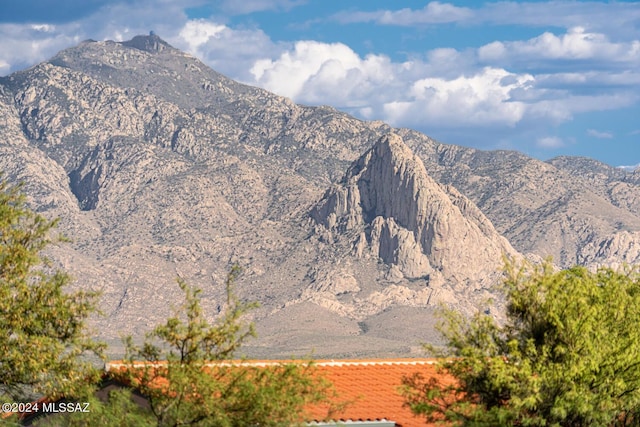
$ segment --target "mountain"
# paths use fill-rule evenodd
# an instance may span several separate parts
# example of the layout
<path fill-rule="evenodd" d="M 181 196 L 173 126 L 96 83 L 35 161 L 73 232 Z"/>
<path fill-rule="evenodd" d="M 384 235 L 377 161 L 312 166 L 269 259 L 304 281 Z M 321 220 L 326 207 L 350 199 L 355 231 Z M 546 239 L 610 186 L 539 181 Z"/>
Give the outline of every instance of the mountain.
<path fill-rule="evenodd" d="M 399 136 L 389 133 L 352 164 L 341 182 L 333 186 L 311 213 L 312 217 L 332 233 L 347 236 L 358 235 L 353 243 L 355 252 L 360 257 L 366 252 L 399 270 L 403 276 L 410 278 L 428 277 L 428 282 L 450 282 L 456 278 L 478 282 L 489 281 L 500 270 L 501 255 L 516 256 L 516 252 L 506 240 L 497 233 L 490 222 L 474 204 L 451 186 L 442 186 L 429 177 L 422 161 L 407 147 Z"/>
<path fill-rule="evenodd" d="M 437 340 L 433 328 L 435 307 L 440 301 L 469 313 L 480 308 L 500 316 L 500 301 L 491 287 L 498 279 L 503 253 L 537 259 L 551 254 L 561 267 L 579 263 L 594 267 L 637 261 L 640 244 L 639 175 L 580 158 L 558 158 L 545 163 L 512 151 L 482 151 L 440 143 L 409 129 L 394 129 L 381 122 L 363 122 L 329 107 L 298 106 L 290 100 L 231 80 L 155 36 L 139 36 L 127 42 L 87 41 L 31 68 L 0 79 L 0 168 L 11 181 L 23 181 L 31 206 L 48 217 L 60 217 L 60 230 L 74 242 L 49 249 L 50 258 L 77 278 L 74 286 L 102 291 L 102 316 L 92 320 L 97 335 L 108 341 L 115 356 L 120 351 L 119 338 L 124 332 L 139 335 L 164 319 L 179 302 L 178 276 L 203 289 L 203 299 L 213 318 L 222 308 L 225 275 L 233 262 L 244 268 L 236 289 L 242 298 L 261 301 L 261 308 L 253 314 L 261 337 L 246 349 L 256 358 L 302 355 L 314 350 L 316 356 L 345 357 L 416 354 L 420 342 Z"/>

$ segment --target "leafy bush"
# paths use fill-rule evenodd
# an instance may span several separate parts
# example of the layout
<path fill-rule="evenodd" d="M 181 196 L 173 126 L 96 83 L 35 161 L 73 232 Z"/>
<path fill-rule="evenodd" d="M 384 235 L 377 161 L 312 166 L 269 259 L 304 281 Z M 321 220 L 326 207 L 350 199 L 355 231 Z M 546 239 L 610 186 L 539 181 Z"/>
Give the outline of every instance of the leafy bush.
<path fill-rule="evenodd" d="M 471 320 L 453 311 L 445 310 L 443 322 L 440 327 L 450 350 L 440 364 L 441 369 L 456 380 L 446 383 L 417 376 L 405 379 L 404 396 L 414 413 L 424 415 L 429 421 L 446 420 L 456 425 L 591 426 L 640 425 L 640 277 L 636 269 L 617 271 L 605 268 L 593 273 L 582 267 L 555 272 L 549 263 L 539 266 L 509 264 L 506 268 L 504 286 L 507 302 L 507 322 L 501 326 L 490 316 L 478 312 Z"/>

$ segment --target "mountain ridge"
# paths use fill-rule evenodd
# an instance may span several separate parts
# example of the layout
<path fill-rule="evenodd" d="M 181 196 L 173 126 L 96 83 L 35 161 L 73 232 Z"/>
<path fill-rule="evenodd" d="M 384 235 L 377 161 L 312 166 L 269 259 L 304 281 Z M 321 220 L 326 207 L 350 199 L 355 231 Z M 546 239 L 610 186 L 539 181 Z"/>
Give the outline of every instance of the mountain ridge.
<path fill-rule="evenodd" d="M 103 291 L 103 317 L 94 319 L 93 325 L 117 354 L 121 331 L 139 336 L 167 315 L 180 293 L 174 281 L 177 275 L 202 288 L 205 305 L 214 318 L 224 294 L 223 280 L 230 265 L 237 262 L 245 269 L 237 288 L 243 298 L 261 301 L 262 308 L 254 314 L 261 337 L 248 351 L 263 357 L 302 355 L 315 348 L 317 355 L 336 357 L 417 354 L 420 341 L 434 341 L 434 307 L 439 301 L 469 313 L 487 309 L 487 298 L 497 300 L 490 311 L 499 315 L 500 303 L 491 285 L 500 275 L 488 276 L 489 269 L 499 270 L 498 247 L 539 259 L 551 253 L 561 267 L 579 263 L 592 267 L 638 261 L 640 188 L 635 174 L 559 159 L 543 162 L 513 151 L 490 152 L 443 144 L 417 132 L 359 120 L 330 107 L 300 106 L 285 98 L 230 80 L 155 36 L 141 36 L 125 43 L 89 41 L 59 53 L 49 61 L 0 79 L 0 168 L 11 181 L 23 181 L 31 207 L 50 217 L 61 217 L 60 229 L 74 240 L 70 246 L 51 248 L 51 259 L 78 278 L 74 286 Z M 432 242 L 464 255 L 464 238 L 469 235 L 492 236 L 467 253 L 482 258 L 457 269 L 455 255 L 429 259 Z M 364 207 L 318 213 L 332 194 L 357 192 Z M 399 148 L 375 156 L 385 167 L 367 164 L 366 153 L 386 138 L 399 141 Z M 422 241 L 434 223 L 439 223 L 452 239 Z M 339 231 L 327 220 L 332 212 L 349 224 Z M 423 201 L 429 192 L 441 206 L 436 208 Z M 376 188 L 366 189 L 362 177 L 363 169 Z M 482 255 L 479 247 L 494 247 L 492 256 Z M 471 266 L 487 265 L 474 273 Z"/>

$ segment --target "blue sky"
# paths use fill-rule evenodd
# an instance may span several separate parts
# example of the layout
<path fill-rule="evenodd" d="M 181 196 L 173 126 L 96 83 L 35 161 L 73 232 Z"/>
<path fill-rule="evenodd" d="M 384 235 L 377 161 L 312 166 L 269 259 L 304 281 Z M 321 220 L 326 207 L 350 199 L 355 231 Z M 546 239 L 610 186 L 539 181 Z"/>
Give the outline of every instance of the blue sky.
<path fill-rule="evenodd" d="M 86 39 L 126 40 L 152 30 L 176 47 L 192 53 L 214 69 L 236 80 L 262 87 L 306 105 L 331 105 L 363 119 L 385 121 L 393 125 L 417 129 L 443 142 L 485 149 L 515 149 L 542 159 L 563 155 L 590 156 L 615 166 L 640 164 L 640 1 L 496 1 L 268 0 L 22 0 L 4 1 L 0 7 L 0 76 L 26 68 Z"/>

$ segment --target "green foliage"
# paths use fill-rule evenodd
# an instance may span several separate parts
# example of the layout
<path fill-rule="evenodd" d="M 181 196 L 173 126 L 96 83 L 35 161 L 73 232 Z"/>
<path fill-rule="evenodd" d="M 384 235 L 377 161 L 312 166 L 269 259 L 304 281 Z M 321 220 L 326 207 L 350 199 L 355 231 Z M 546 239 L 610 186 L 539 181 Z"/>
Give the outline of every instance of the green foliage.
<path fill-rule="evenodd" d="M 428 379 L 417 376 L 405 379 L 404 393 L 408 405 L 414 413 L 425 415 L 429 421 L 447 420 L 455 425 L 589 426 L 640 425 L 640 277 L 637 270 L 616 271 L 604 268 L 593 274 L 581 266 L 557 272 L 547 263 L 542 266 L 523 266 L 507 265 L 504 286 L 507 302 L 507 322 L 500 326 L 490 317 L 480 313 L 469 319 L 453 311 L 446 311 L 441 329 L 451 351 L 440 364 L 443 373 L 452 376 L 456 381 Z"/>
<path fill-rule="evenodd" d="M 66 413 L 47 416 L 35 421 L 34 425 L 38 427 L 85 427 L 89 426 L 112 427 L 151 427 L 155 425 L 154 421 L 147 411 L 133 401 L 131 391 L 127 389 L 115 389 L 110 392 L 105 403 L 93 395 L 89 396 L 84 402 L 88 403 L 88 412 Z"/>
<path fill-rule="evenodd" d="M 226 310 L 213 325 L 205 317 L 199 299 L 200 290 L 192 288 L 182 281 L 178 283 L 185 295 L 185 302 L 182 308 L 184 318 L 172 317 L 152 331 L 141 346 L 135 346 L 130 337 L 125 342 L 127 349 L 126 369 L 122 372 L 121 379 L 131 384 L 149 399 L 150 409 L 158 426 L 196 425 L 201 426 L 241 426 L 260 425 L 265 426 L 290 425 L 302 421 L 304 406 L 311 402 L 321 402 L 326 398 L 327 384 L 315 375 L 313 364 L 280 364 L 268 367 L 242 366 L 230 360 L 247 338 L 254 336 L 254 325 L 243 322 L 242 318 L 255 304 L 241 302 L 233 292 L 232 285 L 239 271 L 238 267 L 234 267 L 226 280 L 227 300 Z"/>
<path fill-rule="evenodd" d="M 90 354 L 101 354 L 103 346 L 89 338 L 85 332 L 85 320 L 96 308 L 97 293 L 82 291 L 70 293 L 66 290 L 71 278 L 62 271 L 53 269 L 40 252 L 53 242 L 50 237 L 51 229 L 55 227 L 57 221 L 49 221 L 27 208 L 19 186 L 12 186 L 0 178 L 0 401 L 28 401 L 34 393 L 54 397 L 83 395 L 87 393 L 87 385 L 97 379 L 98 373 L 88 361 L 82 361 L 82 356 Z"/>

